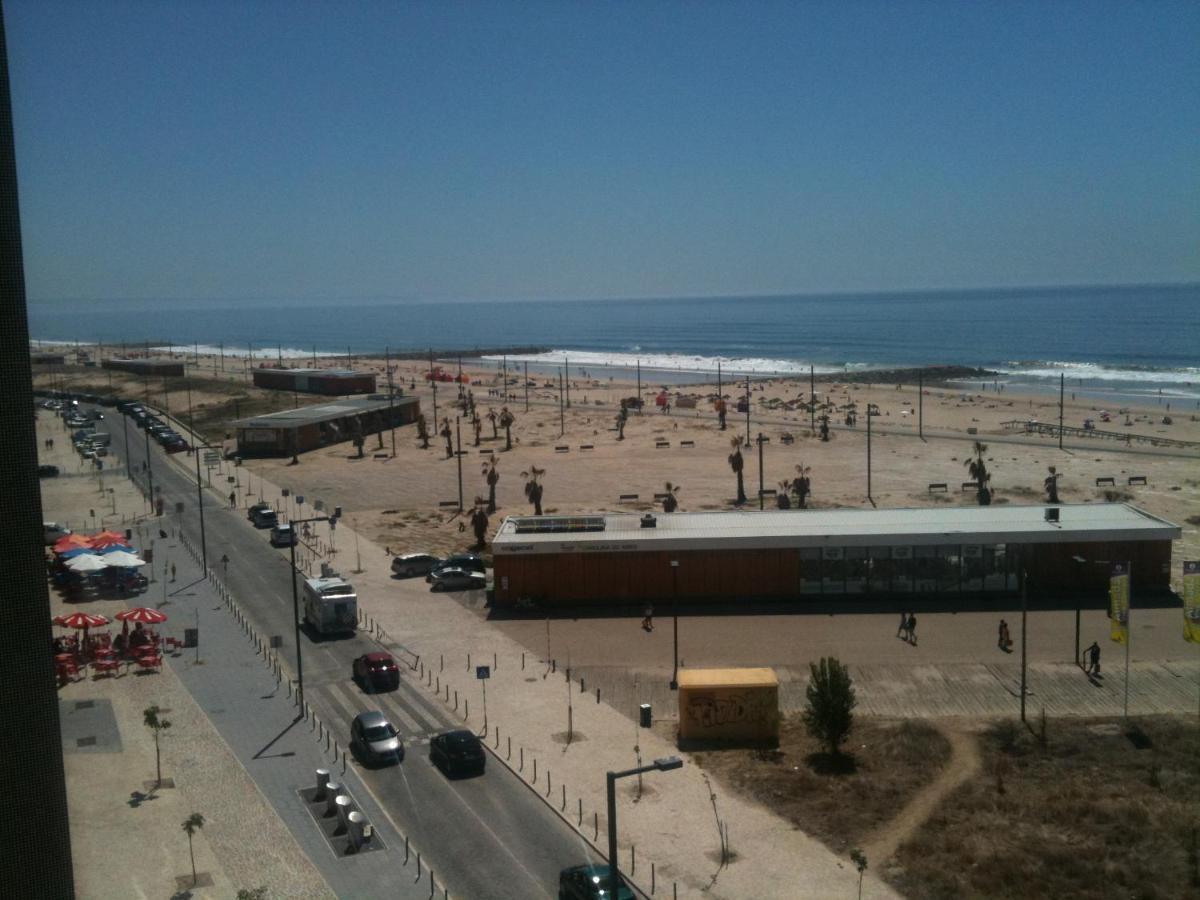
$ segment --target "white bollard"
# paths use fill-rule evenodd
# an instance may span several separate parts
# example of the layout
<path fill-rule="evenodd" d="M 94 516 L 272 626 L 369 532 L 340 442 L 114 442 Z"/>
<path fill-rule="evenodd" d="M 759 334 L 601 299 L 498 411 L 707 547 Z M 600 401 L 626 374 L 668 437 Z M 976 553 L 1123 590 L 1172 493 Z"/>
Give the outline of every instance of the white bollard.
<path fill-rule="evenodd" d="M 342 790 L 342 784 L 332 780 L 327 783 L 326 805 L 325 816 L 328 817 L 332 815 L 336 812 L 336 800 Z"/>
<path fill-rule="evenodd" d="M 339 795 L 336 799 L 336 806 L 339 820 L 339 824 L 334 833 L 337 834 L 342 834 L 346 833 L 348 825 L 348 818 L 351 811 L 351 801 L 349 797 L 345 795 Z"/>
<path fill-rule="evenodd" d="M 322 801 L 326 800 L 327 787 L 330 781 L 330 773 L 328 769 L 321 768 L 316 770 L 316 789 L 314 801 Z"/>
<path fill-rule="evenodd" d="M 361 812 L 355 811 L 348 814 L 348 825 L 349 841 L 350 847 L 354 850 L 358 850 L 364 842 L 364 830 L 366 823 L 366 818 Z"/>

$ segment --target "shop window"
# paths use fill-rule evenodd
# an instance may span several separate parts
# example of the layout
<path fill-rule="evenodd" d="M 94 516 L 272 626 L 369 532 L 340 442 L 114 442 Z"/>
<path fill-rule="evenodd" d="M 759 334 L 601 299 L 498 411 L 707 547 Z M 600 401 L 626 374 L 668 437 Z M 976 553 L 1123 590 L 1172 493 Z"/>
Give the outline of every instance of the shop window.
<path fill-rule="evenodd" d="M 938 584 L 938 562 L 936 548 L 932 546 L 919 546 L 914 549 L 914 585 L 916 593 L 936 593 Z"/>
<path fill-rule="evenodd" d="M 843 547 L 824 547 L 822 551 L 822 592 L 828 594 L 840 594 L 845 592 L 846 562 Z"/>
<path fill-rule="evenodd" d="M 869 592 L 879 594 L 885 594 L 893 590 L 891 586 L 893 566 L 891 547 L 871 547 L 869 551 Z"/>
<path fill-rule="evenodd" d="M 959 545 L 947 545 L 937 547 L 938 573 L 938 591 L 943 592 L 959 592 L 961 551 Z"/>
<path fill-rule="evenodd" d="M 914 567 L 913 548 L 909 546 L 892 546 L 891 550 L 892 564 L 892 585 L 891 589 L 893 593 L 912 593 L 914 586 L 915 576 Z"/>
<path fill-rule="evenodd" d="M 845 589 L 847 594 L 858 594 L 867 591 L 869 565 L 866 547 L 848 547 L 844 551 L 846 574 Z"/>
<path fill-rule="evenodd" d="M 800 591 L 804 594 L 819 594 L 821 590 L 821 552 L 819 548 L 801 548 L 800 553 Z"/>

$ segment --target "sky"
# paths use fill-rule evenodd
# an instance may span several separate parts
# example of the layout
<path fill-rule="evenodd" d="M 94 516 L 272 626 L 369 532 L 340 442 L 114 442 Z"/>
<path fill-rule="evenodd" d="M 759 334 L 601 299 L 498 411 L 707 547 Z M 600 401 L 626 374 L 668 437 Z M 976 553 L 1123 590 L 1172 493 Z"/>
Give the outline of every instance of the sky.
<path fill-rule="evenodd" d="M 32 305 L 82 299 L 269 301 L 319 299 L 476 300 L 777 294 L 1200 280 L 1200 4 L 1071 2 L 508 2 L 73 2 L 5 0 L 28 297 Z"/>

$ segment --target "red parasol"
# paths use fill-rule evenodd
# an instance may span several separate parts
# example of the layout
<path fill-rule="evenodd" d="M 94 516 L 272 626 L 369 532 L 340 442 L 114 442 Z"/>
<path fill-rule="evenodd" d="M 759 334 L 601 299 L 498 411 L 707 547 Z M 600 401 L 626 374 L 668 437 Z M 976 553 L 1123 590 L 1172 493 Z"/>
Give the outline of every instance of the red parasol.
<path fill-rule="evenodd" d="M 116 544 L 125 545 L 126 541 L 124 535 L 108 530 L 106 530 L 87 538 L 88 544 L 92 549 L 99 549 Z"/>
<path fill-rule="evenodd" d="M 121 611 L 115 614 L 117 619 L 127 622 L 140 622 L 146 624 L 160 624 L 167 621 L 167 616 L 163 613 L 155 609 L 143 607 L 138 607 L 131 609 Z"/>
<path fill-rule="evenodd" d="M 60 553 L 68 550 L 82 547 L 86 548 L 91 546 L 89 538 L 82 535 L 73 533 L 65 536 L 59 539 L 52 545 L 53 552 Z"/>
<path fill-rule="evenodd" d="M 68 613 L 56 617 L 52 620 L 54 624 L 77 629 L 85 629 L 107 625 L 110 621 L 102 615 L 80 612 Z"/>

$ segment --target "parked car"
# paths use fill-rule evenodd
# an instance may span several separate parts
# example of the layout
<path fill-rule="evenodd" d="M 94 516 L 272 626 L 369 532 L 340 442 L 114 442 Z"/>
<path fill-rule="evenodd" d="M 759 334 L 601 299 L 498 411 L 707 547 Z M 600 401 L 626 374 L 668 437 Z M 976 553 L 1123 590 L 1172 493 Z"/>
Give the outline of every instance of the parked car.
<path fill-rule="evenodd" d="M 377 764 L 398 763 L 403 759 L 404 751 L 403 744 L 398 731 L 380 711 L 367 711 L 357 715 L 352 722 L 350 746 L 355 755 L 366 764 Z"/>
<path fill-rule="evenodd" d="M 277 515 L 274 509 L 269 504 L 263 503 L 259 503 L 249 508 L 247 515 L 249 520 L 258 528 L 273 528 L 277 523 Z"/>
<path fill-rule="evenodd" d="M 38 467 L 38 474 L 40 478 L 51 477 L 57 477 L 60 473 L 59 467 L 52 465 L 47 465 L 45 464 Z"/>
<path fill-rule="evenodd" d="M 430 745 L 430 760 L 446 775 L 452 777 L 459 774 L 483 774 L 486 767 L 486 754 L 482 744 L 477 736 L 469 730 L 455 730 L 439 734 L 432 739 Z"/>
<path fill-rule="evenodd" d="M 352 666 L 352 679 L 368 692 L 379 691 L 389 691 L 398 689 L 400 678 L 399 668 L 392 656 L 385 652 L 375 652 L 365 654 L 355 659 Z"/>
<path fill-rule="evenodd" d="M 177 436 L 173 439 L 162 443 L 166 453 L 175 453 L 189 450 L 189 445 L 182 437 Z"/>
<path fill-rule="evenodd" d="M 414 553 L 398 555 L 392 559 L 391 570 L 396 576 L 412 577 L 419 574 L 428 574 L 441 562 L 440 558 L 429 554 Z"/>
<path fill-rule="evenodd" d="M 71 529 L 65 527 L 55 522 L 43 522 L 44 536 L 44 543 L 47 545 L 52 545 L 60 539 L 72 533 Z"/>
<path fill-rule="evenodd" d="M 610 900 L 609 883 L 612 869 L 606 864 L 585 864 L 564 869 L 560 872 L 558 896 L 560 900 Z M 618 890 L 618 900 L 635 900 L 635 895 L 622 878 Z"/>
<path fill-rule="evenodd" d="M 290 524 L 277 524 L 272 528 L 270 536 L 270 542 L 273 547 L 288 547 L 293 546 L 297 543 L 296 533 Z"/>
<path fill-rule="evenodd" d="M 473 553 L 460 553 L 452 555 L 434 566 L 426 580 L 433 581 L 432 576 L 440 570 L 454 568 L 483 573 L 487 570 L 482 557 Z"/>
<path fill-rule="evenodd" d="M 431 590 L 436 591 L 486 589 L 487 578 L 485 573 L 456 568 L 437 569 L 431 576 L 432 580 Z"/>

